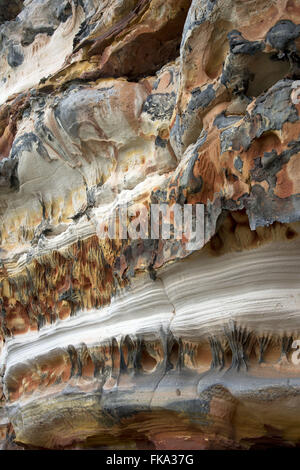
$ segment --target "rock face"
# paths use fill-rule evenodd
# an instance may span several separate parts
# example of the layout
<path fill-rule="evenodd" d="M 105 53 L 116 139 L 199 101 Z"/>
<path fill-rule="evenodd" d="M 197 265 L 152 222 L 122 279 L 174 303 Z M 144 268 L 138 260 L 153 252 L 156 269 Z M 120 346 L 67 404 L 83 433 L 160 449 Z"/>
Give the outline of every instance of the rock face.
<path fill-rule="evenodd" d="M 242 449 L 300 445 L 300 365 L 297 351 L 300 327 L 300 0 L 13 0 L 0 0 L 0 386 L 0 449 L 104 448 L 109 449 Z M 202 210 L 201 243 L 192 243 L 186 231 L 176 238 L 180 225 L 173 208 Z M 166 210 L 160 222 L 162 233 L 154 237 L 149 214 L 158 204 Z M 129 208 L 122 220 L 116 219 L 114 236 L 107 236 L 115 216 L 125 208 Z M 171 213 L 170 236 L 162 236 L 168 209 Z"/>

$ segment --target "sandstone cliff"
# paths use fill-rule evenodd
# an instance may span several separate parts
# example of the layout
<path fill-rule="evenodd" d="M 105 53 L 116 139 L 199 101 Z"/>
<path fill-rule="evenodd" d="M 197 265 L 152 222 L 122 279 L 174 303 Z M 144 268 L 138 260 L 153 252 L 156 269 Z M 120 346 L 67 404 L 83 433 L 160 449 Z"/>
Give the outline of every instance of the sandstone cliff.
<path fill-rule="evenodd" d="M 0 448 L 7 449 L 105 448 L 110 449 L 242 449 L 300 445 L 300 366 L 295 349 L 300 329 L 300 0 L 0 0 Z M 140 227 L 153 205 L 203 207 L 203 240 L 199 246 L 190 248 L 187 237 L 156 237 L 100 237 L 99 226 L 106 232 L 115 213 L 127 204 L 126 227 Z M 170 232 L 176 231 L 176 221 L 173 217 Z"/>

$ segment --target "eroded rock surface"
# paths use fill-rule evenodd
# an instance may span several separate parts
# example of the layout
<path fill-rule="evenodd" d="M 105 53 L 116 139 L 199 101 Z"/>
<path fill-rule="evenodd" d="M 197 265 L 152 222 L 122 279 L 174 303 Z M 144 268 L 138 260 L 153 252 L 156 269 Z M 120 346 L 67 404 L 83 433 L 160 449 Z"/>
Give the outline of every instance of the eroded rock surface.
<path fill-rule="evenodd" d="M 294 341 L 300 338 L 300 119 L 300 0 L 63 0 L 0 1 L 0 349 L 0 446 L 4 449 L 106 448 L 113 449 L 242 449 L 300 445 L 300 371 Z M 124 226 L 138 228 L 154 204 L 204 207 L 204 230 L 202 246 L 191 249 L 187 238 L 124 238 L 119 231 L 113 239 L 99 235 L 126 203 L 130 208 Z M 176 232 L 176 220 L 172 218 L 171 235 Z"/>

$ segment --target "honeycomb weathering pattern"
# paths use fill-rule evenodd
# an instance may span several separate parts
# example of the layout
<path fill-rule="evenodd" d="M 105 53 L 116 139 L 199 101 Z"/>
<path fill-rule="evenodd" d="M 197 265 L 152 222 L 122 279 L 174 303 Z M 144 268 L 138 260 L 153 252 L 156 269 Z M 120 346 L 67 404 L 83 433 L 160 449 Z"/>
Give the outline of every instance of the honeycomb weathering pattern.
<path fill-rule="evenodd" d="M 300 365 L 294 359 L 294 341 L 300 338 L 300 156 L 300 0 L 44 0 L 0 1 L 0 449 L 240 449 L 300 446 Z M 100 239 L 97 227 L 101 221 L 108 221 L 125 202 L 133 210 L 126 223 L 134 223 L 142 209 L 155 204 L 204 205 L 204 247 L 190 253 L 186 239 Z"/>

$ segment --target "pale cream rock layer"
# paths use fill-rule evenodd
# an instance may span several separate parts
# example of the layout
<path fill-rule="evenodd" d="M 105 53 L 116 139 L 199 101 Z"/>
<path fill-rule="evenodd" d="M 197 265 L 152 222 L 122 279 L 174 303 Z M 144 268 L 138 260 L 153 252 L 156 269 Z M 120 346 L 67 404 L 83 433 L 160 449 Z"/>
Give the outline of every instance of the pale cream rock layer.
<path fill-rule="evenodd" d="M 53 325 L 43 328 L 38 332 L 26 334 L 7 340 L 1 355 L 1 362 L 6 368 L 6 374 L 9 375 L 10 368 L 25 360 L 31 360 L 58 348 L 67 348 L 70 343 L 75 347 L 83 343 L 90 347 L 115 337 L 119 342 L 122 337 L 140 335 L 149 340 L 158 339 L 161 330 L 187 340 L 205 341 L 212 336 L 223 337 L 225 326 L 234 321 L 238 327 L 247 329 L 259 337 L 271 335 L 280 337 L 300 334 L 299 306 L 300 296 L 299 280 L 300 244 L 298 242 L 274 243 L 257 249 L 214 257 L 206 253 L 195 255 L 162 270 L 155 282 L 143 275 L 132 281 L 132 285 L 114 298 L 108 307 L 91 311 L 77 312 L 76 316 L 57 322 Z"/>

